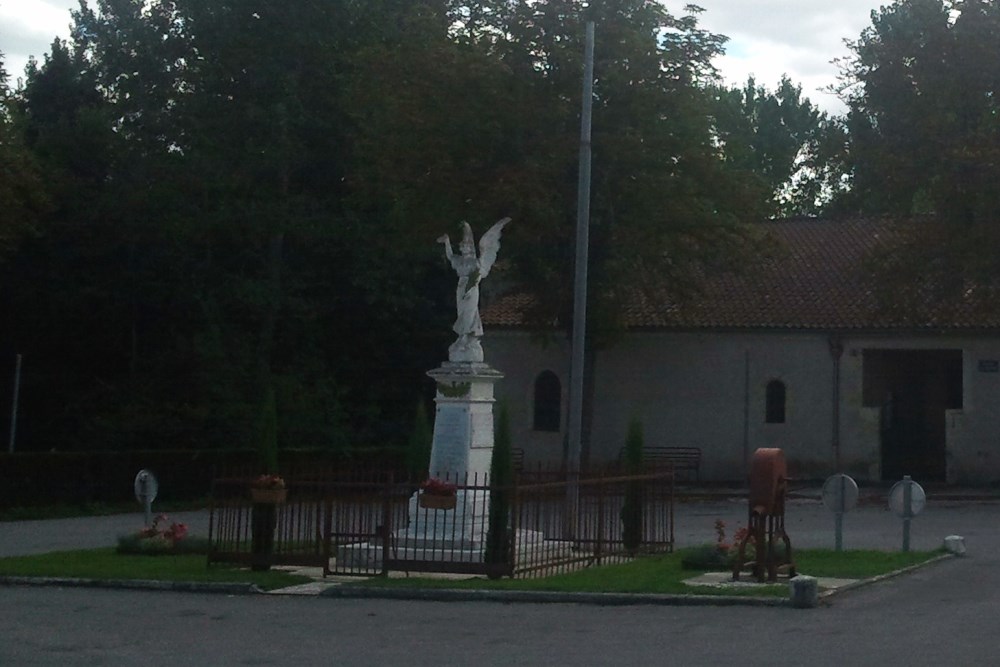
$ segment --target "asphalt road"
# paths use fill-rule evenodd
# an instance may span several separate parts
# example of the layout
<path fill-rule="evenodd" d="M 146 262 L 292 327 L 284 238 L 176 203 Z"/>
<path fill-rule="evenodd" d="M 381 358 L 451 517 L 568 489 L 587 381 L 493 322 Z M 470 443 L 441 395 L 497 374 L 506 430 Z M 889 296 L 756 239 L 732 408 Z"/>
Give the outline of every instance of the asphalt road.
<path fill-rule="evenodd" d="M 616 665 L 639 664 L 712 665 L 995 665 L 999 578 L 996 558 L 971 557 L 946 561 L 919 572 L 836 597 L 830 606 L 807 610 L 754 607 L 596 607 L 587 605 L 412 602 L 267 596 L 248 597 L 104 590 L 13 587 L 0 591 L 0 665 L 380 665 Z"/>
<path fill-rule="evenodd" d="M 144 512 L 139 511 L 132 514 L 31 521 L 0 522 L 0 557 L 35 554 L 63 550 L 97 548 L 114 546 L 118 536 L 134 532 L 142 528 L 145 522 Z M 192 534 L 208 536 L 209 516 L 207 511 L 170 513 L 169 520 L 186 523 Z"/>

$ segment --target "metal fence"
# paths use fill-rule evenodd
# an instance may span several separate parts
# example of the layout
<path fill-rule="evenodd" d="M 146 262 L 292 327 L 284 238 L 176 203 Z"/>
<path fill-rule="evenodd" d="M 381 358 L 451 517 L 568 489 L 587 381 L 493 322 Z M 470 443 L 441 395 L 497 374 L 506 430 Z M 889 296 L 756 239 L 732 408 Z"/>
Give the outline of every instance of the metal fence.
<path fill-rule="evenodd" d="M 518 483 L 502 487 L 490 484 L 486 476 L 464 477 L 452 493 L 436 496 L 421 492 L 416 482 L 395 480 L 392 473 L 344 474 L 313 474 L 297 477 L 286 476 L 287 499 L 273 506 L 254 505 L 250 498 L 251 477 L 218 478 L 213 484 L 209 535 L 211 543 L 209 562 L 318 566 L 327 574 L 370 576 L 394 571 L 443 572 L 521 577 L 544 576 L 592 565 L 625 561 L 641 554 L 673 551 L 674 478 L 671 470 L 659 470 L 654 473 L 630 476 L 605 475 L 583 478 L 573 484 L 550 473 L 519 476 Z M 260 520 L 272 512 L 271 524 Z"/>

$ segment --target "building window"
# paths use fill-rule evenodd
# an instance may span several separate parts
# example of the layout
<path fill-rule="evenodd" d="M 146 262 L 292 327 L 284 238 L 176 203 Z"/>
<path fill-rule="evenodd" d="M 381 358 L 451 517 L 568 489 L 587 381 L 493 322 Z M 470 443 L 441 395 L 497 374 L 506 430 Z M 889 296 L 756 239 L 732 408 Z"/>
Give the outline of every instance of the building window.
<path fill-rule="evenodd" d="M 772 380 L 767 384 L 766 391 L 765 423 L 785 423 L 786 414 L 786 388 L 783 382 L 776 380 Z"/>
<path fill-rule="evenodd" d="M 553 372 L 546 370 L 539 374 L 535 381 L 534 390 L 534 413 L 533 426 L 534 430 L 556 432 L 560 431 L 561 407 L 561 385 L 559 379 Z"/>

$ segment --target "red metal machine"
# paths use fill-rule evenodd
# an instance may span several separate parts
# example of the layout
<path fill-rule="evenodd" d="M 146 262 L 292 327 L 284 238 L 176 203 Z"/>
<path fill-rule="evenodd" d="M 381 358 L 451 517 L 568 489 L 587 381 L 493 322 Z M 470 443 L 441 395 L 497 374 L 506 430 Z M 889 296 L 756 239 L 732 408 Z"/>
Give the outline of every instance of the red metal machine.
<path fill-rule="evenodd" d="M 787 467 L 782 449 L 777 448 L 759 448 L 752 456 L 749 485 L 749 512 L 747 533 L 739 543 L 737 557 L 733 570 L 733 581 L 738 580 L 743 569 L 748 567 L 759 582 L 765 581 L 765 572 L 768 581 L 776 581 L 779 570 L 795 576 L 795 569 L 790 541 L 784 528 L 785 498 L 787 487 Z M 753 557 L 747 560 L 747 544 L 753 546 Z"/>

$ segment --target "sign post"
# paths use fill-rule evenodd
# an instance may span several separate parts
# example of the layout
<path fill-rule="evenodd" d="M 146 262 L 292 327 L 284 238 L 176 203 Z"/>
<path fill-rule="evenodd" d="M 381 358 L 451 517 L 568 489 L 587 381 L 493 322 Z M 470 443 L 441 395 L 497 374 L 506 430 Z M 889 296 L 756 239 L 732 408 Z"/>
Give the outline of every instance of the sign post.
<path fill-rule="evenodd" d="M 134 490 L 136 499 L 144 506 L 145 516 L 145 525 L 148 526 L 152 524 L 152 514 L 151 505 L 157 494 L 158 488 L 158 484 L 153 472 L 142 468 L 137 475 L 134 482 Z"/>
<path fill-rule="evenodd" d="M 851 477 L 845 474 L 836 474 L 829 477 L 824 483 L 822 491 L 822 497 L 824 505 L 835 514 L 835 547 L 838 552 L 843 550 L 843 518 L 844 514 L 854 508 L 857 503 L 859 493 L 857 484 Z"/>
<path fill-rule="evenodd" d="M 910 525 L 911 519 L 922 511 L 926 503 L 926 495 L 921 485 L 913 481 L 907 474 L 902 481 L 896 483 L 891 489 L 889 495 L 889 505 L 891 510 L 903 519 L 903 543 L 902 550 L 907 553 L 910 549 Z"/>

